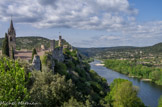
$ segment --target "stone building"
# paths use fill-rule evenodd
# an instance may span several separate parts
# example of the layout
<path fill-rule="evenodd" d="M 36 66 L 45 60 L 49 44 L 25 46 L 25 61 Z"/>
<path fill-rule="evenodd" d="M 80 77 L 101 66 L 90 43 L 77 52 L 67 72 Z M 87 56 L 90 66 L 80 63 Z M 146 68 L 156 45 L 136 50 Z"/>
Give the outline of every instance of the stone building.
<path fill-rule="evenodd" d="M 55 40 L 50 40 L 50 51 L 52 52 L 55 48 Z"/>
<path fill-rule="evenodd" d="M 61 47 L 63 47 L 63 42 L 62 44 L 63 40 L 62 42 L 62 36 L 59 36 L 59 42 L 58 46 Z"/>
<path fill-rule="evenodd" d="M 12 57 L 13 55 L 11 54 L 14 54 L 16 49 L 16 32 L 14 28 L 12 19 L 11 18 L 10 27 L 8 30 L 7 37 L 8 37 L 9 49 L 9 56 Z"/>
<path fill-rule="evenodd" d="M 40 57 L 38 56 L 42 56 L 47 52 L 52 52 L 52 58 L 55 59 L 60 62 L 63 62 L 65 59 L 63 52 L 63 49 L 68 48 L 70 47 L 68 45 L 64 45 L 63 42 L 62 36 L 60 34 L 59 39 L 57 47 L 58 46 L 56 49 L 56 41 L 54 40 L 50 40 L 50 46 L 48 50 L 46 50 L 44 45 L 42 44 L 39 48 L 38 50 L 37 48 L 37 54 L 34 58 L 32 63 L 34 68 L 38 70 L 39 70 L 41 65 L 40 66 L 41 61 L 40 63 Z M 14 53 L 15 59 L 19 58 L 30 61 L 32 57 L 32 51 L 30 50 L 26 50 L 26 51 L 21 49 L 16 51 L 16 33 L 13 23 L 13 22 L 11 18 L 10 26 L 8 30 L 7 37 L 8 37 L 9 49 L 9 56 L 12 57 Z"/>
<path fill-rule="evenodd" d="M 43 45 L 41 45 L 41 50 L 44 51 L 45 50 L 45 46 Z"/>
<path fill-rule="evenodd" d="M 63 49 L 67 49 L 68 47 L 68 45 L 63 45 Z"/>
<path fill-rule="evenodd" d="M 63 47 L 58 47 L 57 49 L 56 47 L 52 53 L 53 58 L 57 60 L 59 62 L 63 62 L 65 58 L 64 57 L 63 51 Z"/>

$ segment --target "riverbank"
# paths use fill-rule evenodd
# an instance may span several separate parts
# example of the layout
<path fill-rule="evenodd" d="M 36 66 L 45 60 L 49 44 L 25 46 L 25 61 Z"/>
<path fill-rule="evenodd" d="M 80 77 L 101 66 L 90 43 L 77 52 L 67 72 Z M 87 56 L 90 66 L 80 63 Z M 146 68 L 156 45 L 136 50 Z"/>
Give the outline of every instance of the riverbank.
<path fill-rule="evenodd" d="M 134 78 L 128 77 L 128 76 L 112 70 L 107 68 L 103 66 L 97 66 L 95 65 L 101 63 L 101 61 L 97 60 L 93 61 L 95 62 L 90 63 L 91 67 L 91 69 L 93 69 L 95 71 L 101 76 L 105 78 L 106 78 L 107 81 L 109 85 L 114 81 L 112 80 L 119 78 L 126 79 L 130 81 L 131 81 L 134 86 L 138 86 L 139 88 L 138 95 L 145 104 L 147 106 L 153 107 L 157 107 L 158 101 L 158 100 L 162 94 L 162 87 L 158 85 L 154 84 L 151 83 L 153 82 L 143 81 L 142 80 L 135 77 Z"/>
<path fill-rule="evenodd" d="M 132 76 L 126 75 L 129 77 L 133 78 L 137 78 L 141 80 L 142 81 L 148 81 L 152 82 L 152 79 L 142 78 L 141 78 L 137 76 Z M 125 75 L 125 74 L 124 73 L 124 75 Z"/>
<path fill-rule="evenodd" d="M 104 63 L 106 68 L 111 69 L 115 71 L 126 75 L 130 77 L 142 79 L 140 80 L 145 81 L 149 81 L 158 85 L 161 85 L 162 87 L 162 69 L 158 68 L 145 66 L 141 64 L 136 64 L 136 62 L 135 61 L 123 60 L 125 61 L 121 60 L 116 60 L 113 59 L 109 60 L 105 60 Z"/>
<path fill-rule="evenodd" d="M 106 64 L 94 64 L 97 66 L 104 66 Z"/>
<path fill-rule="evenodd" d="M 117 72 L 127 76 L 131 78 L 136 78 L 141 80 L 142 81 L 146 81 L 151 82 L 157 85 L 162 86 L 162 85 L 160 85 L 152 81 L 152 79 L 147 78 L 143 78 L 136 76 L 130 76 L 120 72 L 116 71 Z M 104 67 L 108 68 L 109 70 L 109 68 L 104 65 Z M 113 70 L 112 68 L 111 70 Z M 114 71 L 115 71 L 115 70 L 114 69 Z"/>
<path fill-rule="evenodd" d="M 152 80 L 150 79 L 141 79 L 141 81 L 148 81 L 152 82 Z"/>

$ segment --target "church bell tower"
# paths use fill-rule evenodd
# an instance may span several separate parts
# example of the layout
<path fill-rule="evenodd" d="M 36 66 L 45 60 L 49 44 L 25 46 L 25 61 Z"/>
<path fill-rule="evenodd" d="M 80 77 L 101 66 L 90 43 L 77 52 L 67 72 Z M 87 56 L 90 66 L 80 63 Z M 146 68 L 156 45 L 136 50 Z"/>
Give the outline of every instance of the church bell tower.
<path fill-rule="evenodd" d="M 8 35 L 7 33 L 8 38 L 9 48 L 9 56 L 12 57 L 15 52 L 16 48 L 16 33 L 14 28 L 12 19 L 11 18 L 10 27 L 8 30 Z"/>

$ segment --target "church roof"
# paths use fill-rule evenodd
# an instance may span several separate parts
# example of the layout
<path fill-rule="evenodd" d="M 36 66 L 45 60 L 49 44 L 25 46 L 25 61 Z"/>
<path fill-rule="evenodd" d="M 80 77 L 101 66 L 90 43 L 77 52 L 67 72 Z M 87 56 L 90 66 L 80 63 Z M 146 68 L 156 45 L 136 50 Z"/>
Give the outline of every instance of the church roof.
<path fill-rule="evenodd" d="M 11 31 L 14 30 L 13 22 L 11 18 L 10 26 L 9 30 Z"/>
<path fill-rule="evenodd" d="M 11 18 L 10 27 L 8 30 L 8 34 L 16 34 L 15 31 L 13 24 L 13 22 Z"/>

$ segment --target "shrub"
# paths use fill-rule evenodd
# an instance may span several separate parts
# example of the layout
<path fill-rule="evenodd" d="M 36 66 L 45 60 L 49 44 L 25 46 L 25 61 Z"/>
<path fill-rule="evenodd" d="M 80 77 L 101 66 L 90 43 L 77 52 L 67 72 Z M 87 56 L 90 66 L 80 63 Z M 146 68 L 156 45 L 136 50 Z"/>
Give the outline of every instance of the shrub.
<path fill-rule="evenodd" d="M 17 103 L 21 101 L 25 101 L 24 102 L 29 100 L 29 94 L 26 87 L 28 83 L 29 75 L 30 74 L 26 74 L 25 69 L 21 67 L 17 61 L 13 61 L 4 57 L 5 58 L 0 58 L 0 101 L 11 102 L 13 102 Z"/>
<path fill-rule="evenodd" d="M 32 100 L 32 101 L 40 103 L 42 107 L 46 106 L 50 107 L 51 106 L 55 107 L 57 106 L 61 106 L 63 103 L 68 101 L 71 97 L 75 91 L 74 90 L 74 85 L 73 85 L 71 80 L 66 81 L 65 76 L 62 76 L 58 74 L 54 75 L 50 72 L 33 72 L 32 75 L 33 80 L 34 78 L 34 83 L 30 91 L 31 96 Z"/>
<path fill-rule="evenodd" d="M 61 74 L 62 75 L 66 75 L 67 73 L 67 68 L 65 64 L 60 62 L 57 62 L 55 66 L 55 72 Z"/>
<path fill-rule="evenodd" d="M 86 107 L 82 102 L 78 102 L 77 100 L 72 97 L 73 98 L 69 99 L 69 101 L 64 103 L 62 107 Z"/>

